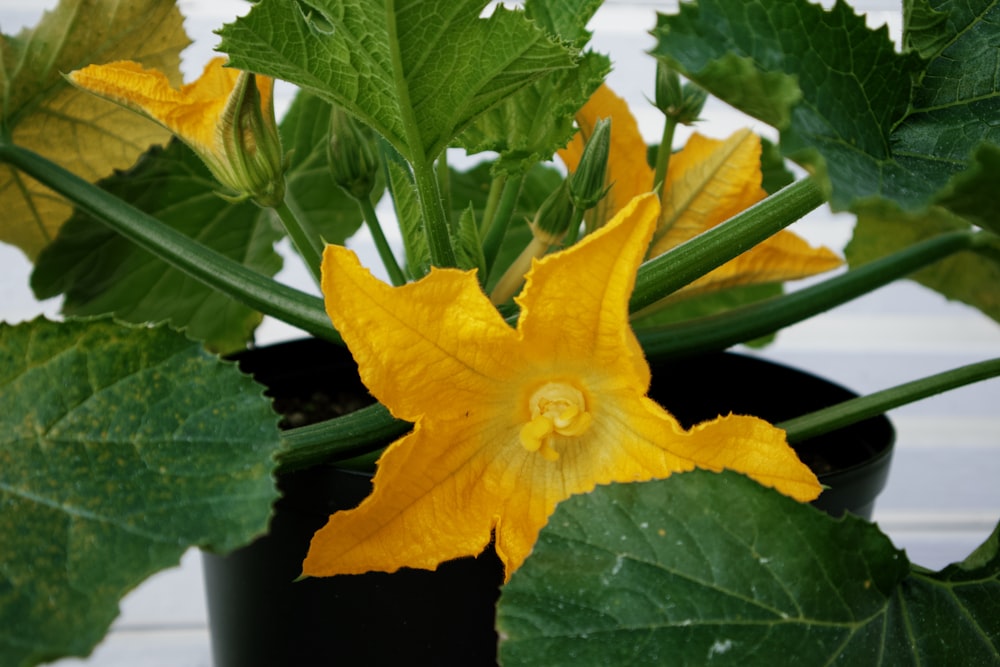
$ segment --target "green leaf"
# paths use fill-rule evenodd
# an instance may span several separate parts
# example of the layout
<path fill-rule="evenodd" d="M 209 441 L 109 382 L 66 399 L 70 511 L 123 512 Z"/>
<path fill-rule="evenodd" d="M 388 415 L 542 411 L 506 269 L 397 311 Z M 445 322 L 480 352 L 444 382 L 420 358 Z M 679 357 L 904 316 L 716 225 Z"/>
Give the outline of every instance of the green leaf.
<path fill-rule="evenodd" d="M 969 230 L 971 226 L 969 222 L 937 206 L 925 212 L 905 212 L 885 201 L 862 204 L 858 210 L 858 221 L 851 241 L 845 249 L 845 255 L 851 267 L 857 267 L 926 239 L 956 230 Z M 1000 321 L 1000 293 L 997 288 L 1000 283 L 1000 238 L 995 238 L 996 254 L 964 252 L 952 255 L 912 274 L 909 278 L 951 299 L 955 299 L 975 307 L 996 321 Z"/>
<path fill-rule="evenodd" d="M 906 44 L 915 50 L 897 53 L 884 26 L 873 31 L 842 1 L 828 11 L 806 0 L 701 0 L 696 4 L 683 4 L 678 15 L 660 16 L 655 34 L 660 38 L 655 51 L 716 96 L 781 129 L 781 152 L 828 179 L 833 207 L 849 209 L 860 199 L 879 195 L 910 211 L 926 207 L 954 174 L 964 171 L 973 152 L 984 142 L 1000 143 L 1000 125 L 995 120 L 1000 81 L 995 75 L 1000 59 L 993 27 L 1000 21 L 1000 7 L 989 0 L 937 2 L 933 10 L 927 1 L 908 3 Z M 778 77 L 783 92 L 761 100 L 745 91 L 761 90 L 767 77 Z M 799 89 L 800 101 L 786 89 L 794 84 Z"/>
<path fill-rule="evenodd" d="M 564 147 L 576 132 L 574 116 L 604 80 L 611 68 L 610 59 L 602 54 L 587 52 L 581 56 L 578 67 L 568 70 L 555 70 L 481 116 L 458 137 L 458 144 L 472 154 L 490 150 L 501 154 L 493 164 L 494 174 L 522 174 L 537 163 L 551 158 L 559 148 Z M 530 0 L 525 3 L 525 15 L 557 38 L 582 50 L 592 35 L 585 27 L 601 4 L 600 0 Z"/>
<path fill-rule="evenodd" d="M 486 279 L 486 262 L 479 233 L 475 210 L 471 201 L 468 206 L 462 213 L 459 219 L 456 236 L 456 248 L 459 261 L 459 268 L 466 269 L 477 269 L 480 282 Z"/>
<path fill-rule="evenodd" d="M 16 36 L 0 35 L 0 96 L 2 113 L 1 128 L 16 143 L 50 159 L 86 179 L 95 181 L 118 169 L 128 168 L 151 143 L 165 143 L 170 134 L 154 123 L 123 108 L 113 106 L 68 84 L 62 75 L 90 64 L 129 59 L 163 71 L 175 85 L 181 84 L 180 53 L 190 42 L 183 30 L 183 18 L 172 0 L 62 0 L 56 8 L 45 13 L 35 28 L 27 28 Z M 0 209 L 5 213 L 0 228 L 0 241 L 18 246 L 31 260 L 56 234 L 73 209 L 46 187 L 9 167 L 0 164 Z"/>
<path fill-rule="evenodd" d="M 0 325 L 0 555 L 0 665 L 30 665 L 68 655 L 87 656 L 117 616 L 119 599 L 153 572 L 176 565 L 187 547 L 198 546 L 223 551 L 240 546 L 265 530 L 275 493 L 271 477 L 272 457 L 279 447 L 277 419 L 260 387 L 230 364 L 204 352 L 201 346 L 166 328 L 131 328 L 105 320 L 58 323 L 39 320 L 16 326 Z"/>
<path fill-rule="evenodd" d="M 298 0 L 294 3 L 260 0 L 247 15 L 222 28 L 220 50 L 229 54 L 233 65 L 284 79 L 344 108 L 377 131 L 410 162 L 424 163 L 437 157 L 476 117 L 552 70 L 574 67 L 576 60 L 571 50 L 551 39 L 521 12 L 498 7 L 488 18 L 479 18 L 487 0 L 398 0 L 379 3 L 356 0 Z"/>
<path fill-rule="evenodd" d="M 37 298 L 44 299 L 64 293 L 63 314 L 78 316 L 110 314 L 130 323 L 168 322 L 217 350 L 226 352 L 243 348 L 261 319 L 261 315 L 167 264 L 88 215 L 78 212 L 65 224 L 57 239 L 40 254 L 30 282 Z M 281 235 L 262 209 L 249 201 L 234 205 L 215 194 L 220 187 L 196 154 L 176 139 L 164 150 L 155 147 L 129 172 L 121 172 L 101 182 L 103 188 L 207 246 L 266 275 L 273 275 L 282 264 L 272 245 Z"/>
<path fill-rule="evenodd" d="M 549 159 L 571 140 L 576 131 L 574 116 L 600 85 L 610 70 L 610 60 L 604 55 L 588 52 L 583 55 L 577 68 L 570 70 L 557 70 L 483 114 L 458 137 L 457 143 L 471 154 L 487 151 L 497 152 L 501 156 L 494 163 L 494 173 L 511 175 L 523 173 L 535 164 Z"/>
<path fill-rule="evenodd" d="M 800 664 L 996 664 L 1000 657 L 1000 620 L 995 611 L 1000 589 L 996 534 L 970 561 L 935 574 L 909 567 L 907 560 L 874 525 L 850 516 L 837 521 L 810 506 L 800 504 L 735 473 L 696 471 L 649 483 L 604 486 L 561 503 L 542 532 L 532 554 L 503 589 L 498 608 L 501 662 L 506 665 L 751 665 Z"/>
<path fill-rule="evenodd" d="M 167 322 L 218 351 L 227 352 L 243 348 L 262 318 L 260 314 L 190 277 L 142 249 L 88 215 L 78 212 L 62 229 L 57 239 L 40 254 L 31 282 L 38 299 L 64 294 L 63 313 L 76 316 L 111 314 L 130 323 Z M 216 195 L 220 187 L 199 158 L 176 139 L 166 150 L 153 149 L 130 171 L 117 174 L 100 183 L 105 189 L 178 230 L 268 277 L 280 270 L 281 260 L 272 247 L 281 236 L 280 228 L 272 219 L 272 212 L 248 201 L 234 204 Z M 281 126 L 286 147 L 291 150 L 291 163 L 286 176 L 286 196 L 316 224 L 317 231 L 330 243 L 341 243 L 362 224 L 358 205 L 333 184 L 326 162 L 327 102 L 299 94 Z"/>

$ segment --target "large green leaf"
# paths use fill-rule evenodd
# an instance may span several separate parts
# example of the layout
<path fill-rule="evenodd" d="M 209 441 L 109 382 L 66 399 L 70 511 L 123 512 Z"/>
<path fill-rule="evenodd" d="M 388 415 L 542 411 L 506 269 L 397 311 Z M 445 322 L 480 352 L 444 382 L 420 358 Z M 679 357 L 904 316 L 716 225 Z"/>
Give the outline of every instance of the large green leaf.
<path fill-rule="evenodd" d="M 75 316 L 109 314 L 133 323 L 167 321 L 217 350 L 230 351 L 244 347 L 262 318 L 260 314 L 190 277 L 137 246 L 88 215 L 78 212 L 62 229 L 57 239 L 39 255 L 31 284 L 39 299 L 64 294 L 63 313 Z M 153 149 L 132 169 L 100 182 L 106 190 L 221 253 L 265 275 L 273 275 L 282 265 L 272 246 L 282 235 L 270 212 L 248 201 L 234 204 L 216 195 L 219 186 L 198 157 L 182 143 L 174 140 L 166 150 Z M 329 106 L 312 96 L 298 96 L 281 127 L 286 144 L 291 150 L 291 165 L 286 175 L 288 196 L 302 213 L 315 221 L 317 230 L 328 242 L 341 243 L 360 226 L 361 215 L 355 202 L 334 186 L 326 163 L 325 142 Z"/>
<path fill-rule="evenodd" d="M 28 665 L 66 655 L 87 655 L 117 615 L 119 599 L 151 573 L 175 565 L 190 545 L 228 551 L 264 532 L 275 493 L 271 478 L 272 456 L 279 446 L 277 419 L 260 387 L 230 364 L 204 352 L 200 345 L 166 328 L 131 328 L 105 320 L 56 323 L 40 320 L 16 326 L 0 325 L 0 622 L 0 665 Z"/>
<path fill-rule="evenodd" d="M 361 0 L 298 0 L 292 3 L 275 0 L 260 0 L 248 14 L 223 28 L 220 47 L 236 66 L 284 79 L 339 105 L 375 129 L 409 161 L 435 159 L 473 119 L 548 72 L 576 65 L 574 52 L 551 38 L 520 12 L 499 7 L 487 18 L 480 17 L 487 0 L 389 0 L 380 3 Z"/>
<path fill-rule="evenodd" d="M 1000 6 L 991 0 L 906 2 L 909 52 L 897 52 L 884 27 L 873 31 L 843 1 L 828 10 L 806 0 L 703 0 L 682 4 L 678 15 L 660 15 L 656 31 L 659 41 L 655 51 L 714 94 L 780 129 L 782 153 L 827 176 L 835 208 L 850 208 L 860 197 L 881 196 L 908 210 L 926 207 L 953 175 L 967 168 L 973 152 L 984 142 L 1000 143 L 998 116 L 1000 51 L 996 50 L 996 26 L 1000 19 Z"/>
<path fill-rule="evenodd" d="M 14 36 L 0 35 L 0 94 L 3 130 L 16 143 L 50 159 L 88 180 L 96 181 L 117 169 L 128 168 L 151 143 L 165 142 L 170 135 L 159 126 L 123 108 L 111 105 L 66 83 L 62 75 L 89 64 L 129 59 L 163 71 L 175 85 L 180 83 L 180 52 L 189 44 L 182 17 L 173 0 L 62 0 L 54 10 L 45 13 L 37 25 Z M 31 259 L 56 235 L 61 224 L 70 216 L 72 208 L 49 189 L 9 167 L 0 165 L 0 210 L 5 211 L 0 227 L 0 240 L 17 246 Z"/>
<path fill-rule="evenodd" d="M 498 608 L 501 662 L 505 665 L 776 665 L 787 664 L 996 665 L 1000 659 L 1000 562 L 996 534 L 967 561 L 934 574 L 909 565 L 905 556 L 875 526 L 851 516 L 837 521 L 807 505 L 802 505 L 737 474 L 697 471 L 650 483 L 606 486 L 561 503 L 542 532 L 532 554 L 504 588 Z"/>
<path fill-rule="evenodd" d="M 494 151 L 501 155 L 493 164 L 495 173 L 522 174 L 537 162 L 550 159 L 558 149 L 564 147 L 575 133 L 574 116 L 603 81 L 611 67 L 609 57 L 592 52 L 582 54 L 578 67 L 553 71 L 482 115 L 461 134 L 457 143 L 471 153 Z M 585 27 L 600 5 L 600 0 L 528 0 L 525 4 L 525 14 L 549 33 L 577 48 L 583 48 L 592 35 Z"/>

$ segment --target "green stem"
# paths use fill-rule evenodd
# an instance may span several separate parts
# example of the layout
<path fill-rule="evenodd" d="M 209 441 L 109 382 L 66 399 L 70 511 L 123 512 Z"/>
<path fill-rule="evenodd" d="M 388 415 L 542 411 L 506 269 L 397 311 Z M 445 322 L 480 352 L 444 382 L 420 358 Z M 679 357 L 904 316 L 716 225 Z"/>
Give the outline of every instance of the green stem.
<path fill-rule="evenodd" d="M 400 50 L 396 21 L 397 17 L 393 11 L 387 23 L 388 43 L 393 46 L 390 54 L 394 79 L 393 87 L 398 99 L 407 151 L 402 154 L 409 160 L 412 168 L 419 201 L 432 264 L 441 267 L 457 267 L 457 260 L 452 243 L 446 215 L 442 203 L 432 162 L 427 156 L 417 121 L 414 116 Z"/>
<path fill-rule="evenodd" d="M 329 421 L 285 431 L 282 435 L 284 447 L 277 455 L 277 471 L 282 473 L 319 464 L 351 458 L 379 449 L 389 441 L 401 435 L 411 428 L 410 423 L 393 418 L 384 406 L 377 403 Z"/>
<path fill-rule="evenodd" d="M 420 156 L 411 163 L 422 214 L 425 233 L 427 234 L 428 244 L 432 265 L 440 267 L 457 267 L 457 259 L 452 245 L 450 232 L 438 189 L 437 179 L 431 166 L 424 157 Z"/>
<path fill-rule="evenodd" d="M 210 249 L 32 151 L 0 139 L 0 160 L 16 167 L 63 196 L 79 208 L 106 224 L 161 259 L 194 278 L 257 310 L 282 320 L 314 336 L 341 343 L 340 336 L 333 328 L 325 312 L 322 300 L 272 280 Z"/>
<path fill-rule="evenodd" d="M 398 286 L 406 284 L 406 278 L 398 263 L 384 234 L 373 205 L 368 197 L 363 197 L 357 200 L 378 252 L 393 285 Z"/>
<path fill-rule="evenodd" d="M 321 239 L 308 225 L 303 218 L 295 214 L 288 202 L 288 196 L 286 193 L 286 199 L 273 207 L 292 243 L 302 258 L 317 285 L 321 285 L 321 273 L 323 246 Z"/>
<path fill-rule="evenodd" d="M 825 202 L 824 194 L 810 176 L 784 188 L 750 208 L 683 244 L 645 263 L 640 267 L 630 304 L 630 312 L 640 311 L 742 253 L 796 221 Z"/>
<path fill-rule="evenodd" d="M 490 186 L 479 229 L 481 236 L 486 230 L 490 229 L 495 218 L 499 204 L 507 179 L 507 174 L 494 175 L 491 179 Z"/>
<path fill-rule="evenodd" d="M 483 242 L 484 255 L 488 270 L 492 272 L 501 246 L 505 237 L 519 197 L 524 176 L 519 175 L 511 178 L 506 178 L 496 212 L 490 224 L 486 229 Z"/>
<path fill-rule="evenodd" d="M 647 355 L 659 359 L 677 358 L 721 349 L 774 332 L 859 297 L 952 254 L 964 250 L 976 250 L 979 245 L 990 243 L 982 232 L 959 231 L 943 234 L 921 242 L 812 286 L 784 295 L 703 318 L 645 329 L 637 327 L 637 334 Z"/>
<path fill-rule="evenodd" d="M 799 442 L 883 413 L 894 408 L 965 385 L 1000 376 L 1000 358 L 968 365 L 843 402 L 775 425 L 786 431 L 789 442 Z"/>
<path fill-rule="evenodd" d="M 675 117 L 671 115 L 666 115 L 662 135 L 661 141 L 657 150 L 657 155 L 653 188 L 662 201 L 664 185 L 672 150 L 673 139 L 677 125 L 677 121 Z"/>

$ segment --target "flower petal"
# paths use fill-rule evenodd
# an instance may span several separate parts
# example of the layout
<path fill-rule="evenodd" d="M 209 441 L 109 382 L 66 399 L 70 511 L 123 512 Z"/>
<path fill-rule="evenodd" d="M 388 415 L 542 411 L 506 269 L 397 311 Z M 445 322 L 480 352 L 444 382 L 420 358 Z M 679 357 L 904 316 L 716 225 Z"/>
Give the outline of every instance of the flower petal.
<path fill-rule="evenodd" d="M 188 142 L 198 153 L 219 154 L 215 133 L 216 124 L 239 75 L 239 70 L 224 68 L 225 59 L 219 56 L 208 63 L 199 79 L 178 89 L 173 88 L 165 75 L 155 69 L 147 69 L 133 61 L 120 61 L 102 65 L 91 65 L 68 74 L 69 79 L 75 84 L 105 98 L 148 116 Z"/>
<path fill-rule="evenodd" d="M 444 417 L 459 416 L 472 406 L 490 401 L 504 381 L 520 364 L 515 332 L 501 317 L 480 288 L 474 273 L 448 269 L 434 269 L 418 282 L 395 288 L 374 277 L 348 248 L 329 244 L 324 252 L 322 285 L 327 313 L 354 355 L 364 382 L 374 396 L 400 418 L 412 421 L 429 412 Z"/>
<path fill-rule="evenodd" d="M 659 213 L 659 203 L 655 194 L 649 193 L 635 198 L 606 226 L 589 235 L 576 245 L 534 263 L 526 278 L 526 285 L 517 300 L 522 309 L 518 327 L 525 341 L 530 341 L 528 353 L 537 365 L 558 364 L 574 361 L 597 366 L 619 367 L 625 360 L 633 359 L 631 371 L 623 381 L 644 387 L 648 382 L 648 369 L 629 326 L 628 301 L 634 285 L 637 270 L 643 258 Z"/>
<path fill-rule="evenodd" d="M 766 193 L 761 187 L 760 138 L 745 128 L 736 132 L 724 141 L 708 138 L 696 133 L 689 138 L 683 149 L 671 156 L 663 194 L 660 226 L 649 255 L 656 256 L 713 227 L 751 206 L 765 197 Z"/>
<path fill-rule="evenodd" d="M 815 248 L 791 231 L 783 230 L 737 257 L 691 283 L 675 293 L 672 297 L 687 297 L 702 293 L 744 285 L 775 283 L 799 279 L 832 270 L 841 266 L 844 262 L 836 253 L 824 247 Z"/>

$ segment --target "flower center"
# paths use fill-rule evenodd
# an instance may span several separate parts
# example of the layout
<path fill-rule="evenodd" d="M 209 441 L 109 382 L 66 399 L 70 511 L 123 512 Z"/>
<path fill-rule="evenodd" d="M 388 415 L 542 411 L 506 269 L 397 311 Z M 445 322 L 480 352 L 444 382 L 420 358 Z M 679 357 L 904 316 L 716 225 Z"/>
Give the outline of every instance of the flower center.
<path fill-rule="evenodd" d="M 586 409 L 586 403 L 583 393 L 572 385 L 561 382 L 550 382 L 543 385 L 530 396 L 529 403 L 532 418 L 520 430 L 520 442 L 529 451 L 538 452 L 546 459 L 552 461 L 557 460 L 559 455 L 554 446 L 555 436 L 576 436 L 584 434 L 593 419 Z"/>

